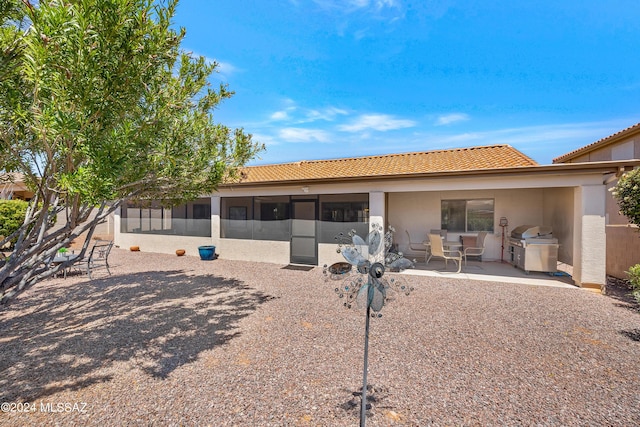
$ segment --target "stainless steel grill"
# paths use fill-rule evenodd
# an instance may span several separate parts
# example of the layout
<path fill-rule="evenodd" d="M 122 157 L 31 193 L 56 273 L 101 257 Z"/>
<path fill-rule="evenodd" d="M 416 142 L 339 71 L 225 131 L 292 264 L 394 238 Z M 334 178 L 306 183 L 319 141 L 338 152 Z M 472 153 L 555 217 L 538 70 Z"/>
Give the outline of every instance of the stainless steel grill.
<path fill-rule="evenodd" d="M 523 225 L 513 229 L 509 241 L 509 252 L 510 262 L 515 266 L 524 270 L 528 273 L 529 271 L 552 272 L 557 272 L 557 257 L 559 244 L 557 239 L 553 237 L 552 228 L 547 226 Z"/>

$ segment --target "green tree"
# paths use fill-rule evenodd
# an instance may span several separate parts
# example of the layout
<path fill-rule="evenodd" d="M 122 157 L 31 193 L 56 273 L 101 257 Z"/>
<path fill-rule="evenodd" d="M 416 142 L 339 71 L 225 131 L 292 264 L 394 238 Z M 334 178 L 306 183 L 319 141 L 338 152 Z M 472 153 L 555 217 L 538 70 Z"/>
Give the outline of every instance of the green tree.
<path fill-rule="evenodd" d="M 28 205 L 27 202 L 20 200 L 0 200 L 0 236 L 8 236 L 13 235 L 20 228 L 24 221 Z"/>
<path fill-rule="evenodd" d="M 55 273 L 55 269 L 47 269 L 42 265 L 61 248 L 86 231 L 88 236 L 80 254 L 84 256 L 95 226 L 126 200 L 160 200 L 166 204 L 183 202 L 214 191 L 218 183 L 235 179 L 240 168 L 263 148 L 241 129 L 231 129 L 214 121 L 213 112 L 220 102 L 232 94 L 224 84 L 214 89 L 207 80 L 218 66 L 200 57 L 194 58 L 180 48 L 186 30 L 171 26 L 178 0 L 0 0 L 0 170 L 22 173 L 35 194 L 19 230 L 7 238 L 16 239 L 15 249 L 8 263 L 0 270 L 0 282 L 3 292 L 2 302 L 6 302 L 38 281 Z M 66 210 L 67 223 L 53 230 L 51 217 Z"/>
<path fill-rule="evenodd" d="M 610 189 L 620 208 L 620 212 L 628 218 L 630 223 L 640 226 L 640 169 L 635 169 L 625 173 L 618 181 L 614 187 Z M 633 289 L 633 295 L 638 302 L 640 302 L 640 264 L 636 264 L 627 271 L 630 283 Z"/>
<path fill-rule="evenodd" d="M 640 169 L 635 169 L 624 174 L 618 181 L 614 187 L 610 190 L 613 196 L 617 201 L 621 213 L 627 217 L 631 223 L 640 226 Z"/>

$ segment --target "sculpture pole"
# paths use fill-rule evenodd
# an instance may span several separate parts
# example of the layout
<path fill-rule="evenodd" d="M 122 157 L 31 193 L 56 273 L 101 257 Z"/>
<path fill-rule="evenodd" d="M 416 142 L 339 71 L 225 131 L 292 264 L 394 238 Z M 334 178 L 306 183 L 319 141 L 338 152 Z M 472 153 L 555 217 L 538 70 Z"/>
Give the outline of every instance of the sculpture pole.
<path fill-rule="evenodd" d="M 389 232 L 383 236 L 381 234 L 382 228 L 374 223 L 366 241 L 356 234 L 355 229 L 348 233 L 348 238 L 342 233 L 335 238 L 339 241 L 337 253 L 341 253 L 351 267 L 345 270 L 342 263 L 336 263 L 329 267 L 325 265 L 323 271 L 327 278 L 333 280 L 344 280 L 344 284 L 334 289 L 339 298 L 345 298 L 343 305 L 350 309 L 355 304 L 362 309 L 366 304 L 366 313 L 364 355 L 363 383 L 361 395 L 361 406 L 360 427 L 365 427 L 367 406 L 367 391 L 368 349 L 371 312 L 377 317 L 381 317 L 380 311 L 384 305 L 389 293 L 395 290 L 408 296 L 413 288 L 404 284 L 398 285 L 395 279 L 388 280 L 383 277 L 387 267 L 396 271 L 400 271 L 414 266 L 414 262 L 405 259 L 401 253 L 391 253 L 393 228 L 389 226 Z M 359 274 L 368 276 L 366 281 L 361 278 L 355 279 L 350 277 L 343 279 L 342 275 L 350 273 L 354 266 Z"/>
<path fill-rule="evenodd" d="M 369 327 L 370 323 L 370 306 L 368 306 L 366 313 L 365 338 L 364 355 L 363 385 L 361 399 L 361 406 L 360 427 L 365 427 L 366 419 L 367 393 L 367 382 L 368 360 Z M 368 292 L 372 292 L 371 287 Z"/>

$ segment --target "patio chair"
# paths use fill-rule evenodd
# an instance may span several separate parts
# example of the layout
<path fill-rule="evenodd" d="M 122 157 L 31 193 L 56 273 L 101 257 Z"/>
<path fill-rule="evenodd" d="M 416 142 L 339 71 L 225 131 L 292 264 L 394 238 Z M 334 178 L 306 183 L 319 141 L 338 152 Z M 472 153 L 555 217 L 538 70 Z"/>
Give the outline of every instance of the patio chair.
<path fill-rule="evenodd" d="M 92 248 L 88 258 L 87 259 L 87 264 L 86 266 L 89 279 L 92 279 L 91 275 L 93 270 L 102 268 L 106 268 L 109 275 L 111 275 L 108 262 L 108 257 L 113 245 L 113 241 L 99 240 L 98 239 Z"/>
<path fill-rule="evenodd" d="M 446 241 L 447 237 L 447 230 L 443 229 L 431 229 L 428 235 L 427 236 L 431 234 L 435 234 L 440 235 L 443 241 Z M 433 257 L 433 253 L 431 251 L 431 241 L 428 237 L 427 242 L 428 240 L 428 246 L 429 250 L 427 254 L 425 254 L 426 262 L 427 265 Z"/>
<path fill-rule="evenodd" d="M 412 241 L 410 233 L 406 230 L 405 230 L 409 243 L 409 249 L 416 252 L 420 253 L 424 253 L 425 257 L 425 262 L 427 258 L 428 248 L 428 246 L 424 243 L 426 242 L 416 242 Z"/>
<path fill-rule="evenodd" d="M 444 250 L 443 239 L 440 234 L 429 234 L 429 238 L 431 245 L 431 256 L 428 258 L 430 259 L 435 256 L 436 257 L 443 258 L 445 262 L 445 267 L 446 269 L 448 260 L 452 260 L 457 263 L 457 273 L 461 273 L 462 259 L 462 252 L 458 250 Z"/>
<path fill-rule="evenodd" d="M 447 239 L 447 230 L 445 229 L 431 229 L 430 232 L 430 234 L 437 234 L 441 236 L 443 241 L 446 241 Z"/>
<path fill-rule="evenodd" d="M 479 232 L 477 236 L 475 246 L 471 247 L 465 247 L 463 255 L 465 265 L 466 265 L 468 256 L 477 256 L 481 258 L 485 250 L 485 239 L 488 233 L 486 232 Z"/>

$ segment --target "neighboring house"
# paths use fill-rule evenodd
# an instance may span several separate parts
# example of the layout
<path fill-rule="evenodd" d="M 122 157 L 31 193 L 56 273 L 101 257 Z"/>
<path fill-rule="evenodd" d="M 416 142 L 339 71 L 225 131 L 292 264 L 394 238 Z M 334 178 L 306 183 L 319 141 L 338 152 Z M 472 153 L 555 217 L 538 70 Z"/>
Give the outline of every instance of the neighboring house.
<path fill-rule="evenodd" d="M 399 249 L 406 252 L 408 243 L 404 229 L 423 240 L 430 229 L 448 228 L 450 239 L 484 230 L 489 232 L 484 260 L 500 260 L 503 255 L 500 218 L 507 217 L 510 228 L 525 224 L 551 226 L 560 244 L 558 260 L 573 266 L 573 279 L 578 286 L 601 287 L 605 282 L 605 181 L 620 169 L 638 166 L 640 161 L 598 162 L 549 165 L 540 165 L 508 144 L 469 148 L 256 166 L 245 168 L 240 182 L 221 185 L 217 193 L 180 207 L 168 208 L 157 205 L 149 207 L 124 206 L 115 216 L 115 243 L 121 247 L 138 246 L 144 251 L 172 253 L 179 248 L 196 255 L 198 245 L 215 245 L 221 258 L 286 264 L 295 263 L 322 265 L 338 261 L 342 258 L 336 251 L 336 235 L 354 229 L 362 236 L 372 223 L 395 226 Z"/>
<path fill-rule="evenodd" d="M 22 200 L 29 201 L 35 195 L 27 187 L 24 182 L 24 175 L 17 173 L 8 173 L 0 175 L 0 199 L 9 200 Z"/>
<path fill-rule="evenodd" d="M 34 193 L 28 189 L 24 182 L 24 175 L 19 173 L 0 174 L 0 200 L 22 200 L 29 201 L 34 197 Z M 109 240 L 113 240 L 113 215 L 110 215 L 106 220 L 98 224 L 94 232 L 94 237 L 98 237 Z M 52 230 L 55 230 L 66 225 L 66 214 L 63 210 L 58 216 L 56 224 Z M 85 241 L 82 237 L 79 241 L 78 245 Z"/>
<path fill-rule="evenodd" d="M 636 225 L 630 224 L 627 218 L 619 213 L 619 207 L 614 197 L 607 191 L 606 200 L 606 274 L 619 278 L 628 279 L 626 271 L 632 266 L 640 262 L 640 234 Z M 619 132 L 554 159 L 552 163 L 572 163 L 595 162 L 640 159 L 640 122 Z M 608 190 L 616 184 L 619 177 L 627 170 L 622 167 L 605 183 Z"/>

